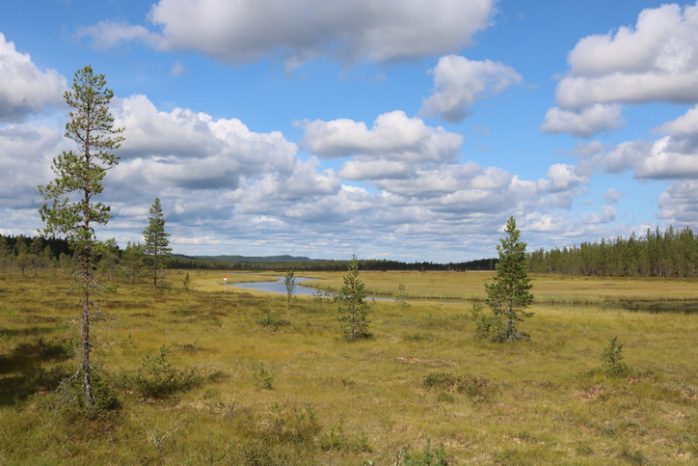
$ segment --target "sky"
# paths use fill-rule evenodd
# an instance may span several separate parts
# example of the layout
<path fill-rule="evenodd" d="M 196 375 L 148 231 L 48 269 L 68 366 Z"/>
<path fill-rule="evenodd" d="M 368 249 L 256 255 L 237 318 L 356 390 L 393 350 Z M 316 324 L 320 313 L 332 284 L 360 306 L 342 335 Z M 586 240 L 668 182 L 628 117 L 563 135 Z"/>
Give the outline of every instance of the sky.
<path fill-rule="evenodd" d="M 181 0 L 133 1 L 30 0 L 4 3 L 0 17 L 0 233 L 35 235 L 42 226 L 38 211 L 43 202 L 35 187 L 52 180 L 51 159 L 74 146 L 63 136 L 68 110 L 62 97 L 77 70 L 88 64 L 104 75 L 115 96 L 110 108 L 126 139 L 117 152 L 121 163 L 108 173 L 100 200 L 112 207 L 113 219 L 96 231 L 99 239 L 115 238 L 120 245 L 141 240 L 151 203 L 159 196 L 176 254 L 300 255 L 321 258 L 365 257 L 419 261 L 455 262 L 493 256 L 507 218 L 514 216 L 529 249 L 561 247 L 668 226 L 696 228 L 698 220 L 698 13 L 698 2 L 574 0 Z"/>

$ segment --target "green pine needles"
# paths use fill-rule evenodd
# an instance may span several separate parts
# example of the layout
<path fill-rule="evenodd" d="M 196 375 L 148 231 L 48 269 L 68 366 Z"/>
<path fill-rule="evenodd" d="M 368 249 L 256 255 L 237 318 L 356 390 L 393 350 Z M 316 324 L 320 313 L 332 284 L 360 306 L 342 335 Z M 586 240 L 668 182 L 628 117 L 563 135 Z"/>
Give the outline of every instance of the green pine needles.
<path fill-rule="evenodd" d="M 499 340 L 511 342 L 520 339 L 523 335 L 516 327 L 515 323 L 530 315 L 523 311 L 533 302 L 533 296 L 530 292 L 532 286 L 527 275 L 527 266 L 526 243 L 520 240 L 520 231 L 517 229 L 515 219 L 511 216 L 507 222 L 505 229 L 506 236 L 500 239 L 500 243 L 497 247 L 499 259 L 496 269 L 496 273 L 491 283 L 486 284 L 487 302 L 496 316 L 503 320 L 504 325 Z"/>
<path fill-rule="evenodd" d="M 109 105 L 114 93 L 107 88 L 104 75 L 95 73 L 89 65 L 75 72 L 72 89 L 65 92 L 64 97 L 70 109 L 65 136 L 76 144 L 75 150 L 65 151 L 53 160 L 52 167 L 55 177 L 51 182 L 38 188 L 46 202 L 40 209 L 41 218 L 45 222 L 44 235 L 64 235 L 76 252 L 81 264 L 81 280 L 83 289 L 82 304 L 82 367 L 86 405 L 89 409 L 94 403 L 90 365 L 90 296 L 93 280 L 92 269 L 96 247 L 95 226 L 106 224 L 111 217 L 110 207 L 94 199 L 103 192 L 103 180 L 108 170 L 118 165 L 118 158 L 113 152 L 125 140 L 120 134 L 124 128 L 115 128 Z"/>
<path fill-rule="evenodd" d="M 164 275 L 164 270 L 168 259 L 173 252 L 169 246 L 169 239 L 170 234 L 165 231 L 165 221 L 161 205 L 159 198 L 155 198 L 149 212 L 149 222 L 143 233 L 144 237 L 144 252 L 149 259 L 153 276 L 153 286 L 157 287 L 158 278 Z"/>
<path fill-rule="evenodd" d="M 345 338 L 349 341 L 355 341 L 359 339 L 366 338 L 370 336 L 368 329 L 369 322 L 367 316 L 369 308 L 368 304 L 365 300 L 366 296 L 365 286 L 359 278 L 359 266 L 357 258 L 354 256 L 349 266 L 347 274 L 343 278 L 343 285 L 336 297 L 341 315 L 342 329 Z"/>

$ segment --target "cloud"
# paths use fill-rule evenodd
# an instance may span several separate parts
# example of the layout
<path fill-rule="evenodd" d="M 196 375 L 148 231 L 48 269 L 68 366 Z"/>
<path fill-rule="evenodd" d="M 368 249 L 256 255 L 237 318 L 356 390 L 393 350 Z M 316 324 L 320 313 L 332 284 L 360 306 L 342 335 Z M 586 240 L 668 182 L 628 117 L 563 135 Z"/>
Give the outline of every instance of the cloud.
<path fill-rule="evenodd" d="M 156 186 L 173 185 L 191 189 L 207 189 L 226 186 L 233 188 L 237 185 L 240 176 L 267 171 L 289 173 L 293 170 L 297 149 L 296 145 L 286 140 L 280 132 L 258 133 L 252 131 L 238 119 L 214 119 L 210 115 L 180 108 L 167 112 L 159 111 L 144 95 L 135 95 L 125 99 L 115 99 L 113 111 L 117 125 L 127 128 L 124 134 L 126 139 L 119 152 L 123 160 L 117 171 L 129 169 L 136 171 L 140 179 Z"/>
<path fill-rule="evenodd" d="M 546 114 L 545 119 L 541 127 L 541 131 L 552 133 L 568 133 L 583 137 L 588 137 L 604 130 L 618 128 L 621 124 L 621 109 L 620 105 L 615 105 L 595 104 L 577 111 L 571 110 L 567 110 L 556 107 L 549 109 Z"/>
<path fill-rule="evenodd" d="M 594 103 L 638 103 L 654 101 L 689 102 L 698 101 L 698 25 L 698 5 L 681 6 L 676 4 L 667 4 L 656 8 L 643 10 L 639 15 L 634 28 L 620 27 L 615 34 L 595 35 L 582 38 L 569 54 L 570 74 L 560 82 L 557 92 L 557 101 L 565 107 L 578 108 Z"/>
<path fill-rule="evenodd" d="M 177 77 L 183 75 L 186 70 L 184 66 L 181 62 L 177 62 L 172 65 L 170 72 L 170 76 Z"/>
<path fill-rule="evenodd" d="M 569 221 L 556 223 L 539 241 L 598 232 L 590 226 L 580 233 L 570 228 L 583 220 L 563 211 L 578 194 L 585 179 L 568 166 L 552 167 L 544 180 L 524 180 L 500 168 L 459 161 L 451 152 L 459 149 L 460 140 L 444 154 L 432 148 L 443 134 L 416 118 L 408 118 L 400 112 L 376 120 L 373 127 L 359 132 L 359 138 L 340 138 L 340 153 L 348 154 L 339 174 L 319 157 L 300 158 L 298 147 L 279 132 L 255 132 L 238 119 L 217 118 L 184 107 L 162 112 L 146 96 L 136 95 L 111 101 L 116 123 L 126 127 L 124 146 L 117 151 L 122 161 L 105 177 L 105 188 L 99 199 L 112 207 L 113 219 L 97 233 L 100 238 L 116 237 L 121 242 L 142 240 L 141 233 L 147 221 L 147 209 L 156 195 L 161 198 L 174 250 L 184 253 L 298 254 L 319 257 L 349 257 L 353 252 L 362 256 L 447 261 L 463 260 L 493 254 L 499 227 L 508 215 L 565 218 Z M 0 129 L 0 212 L 10 222 L 12 233 L 33 233 L 40 225 L 37 209 L 41 202 L 34 187 L 51 179 L 50 158 L 70 147 L 57 122 L 54 128 L 25 123 Z M 361 181 L 359 186 L 350 185 L 351 178 Z M 363 127 L 355 122 L 348 127 Z"/>
<path fill-rule="evenodd" d="M 672 183 L 660 196 L 658 217 L 668 220 L 676 226 L 685 225 L 694 227 L 698 221 L 698 198 L 695 193 L 698 192 L 698 180 L 685 180 Z"/>
<path fill-rule="evenodd" d="M 27 124 L 6 126 L 0 129 L 0 206 L 26 207 L 38 205 L 39 197 L 37 190 L 37 185 L 47 183 L 50 178 L 50 162 L 51 158 L 60 154 L 65 147 L 61 131 L 57 128 Z"/>
<path fill-rule="evenodd" d="M 377 116 L 370 130 L 365 123 L 346 119 L 340 119 L 328 121 L 319 120 L 305 121 L 301 123 L 304 132 L 303 145 L 316 155 L 328 158 L 355 156 L 371 158 L 381 157 L 406 162 L 441 162 L 453 159 L 460 148 L 463 139 L 461 135 L 447 131 L 440 127 L 429 127 L 419 118 L 410 118 L 401 111 L 394 111 Z"/>
<path fill-rule="evenodd" d="M 615 204 L 622 198 L 622 194 L 614 188 L 609 188 L 603 196 L 603 199 L 609 204 Z"/>
<path fill-rule="evenodd" d="M 398 161 L 380 159 L 378 160 L 349 160 L 343 166 L 339 174 L 344 178 L 355 180 L 383 179 L 400 178 L 405 178 L 411 173 L 411 167 L 406 163 Z"/>
<path fill-rule="evenodd" d="M 94 25 L 81 27 L 76 30 L 76 37 L 79 39 L 86 37 L 90 39 L 91 43 L 94 48 L 102 50 L 111 48 L 126 42 L 135 41 L 142 41 L 155 48 L 161 48 L 161 44 L 162 40 L 160 36 L 139 25 L 134 25 L 123 22 L 102 21 Z"/>
<path fill-rule="evenodd" d="M 0 121 L 18 121 L 30 114 L 42 111 L 48 107 L 60 105 L 63 101 L 62 96 L 66 86 L 65 78 L 54 70 L 42 71 L 33 63 L 30 56 L 17 51 L 13 42 L 7 41 L 4 35 L 0 32 Z"/>
<path fill-rule="evenodd" d="M 600 213 L 593 214 L 587 215 L 584 219 L 585 223 L 590 224 L 603 224 L 612 222 L 616 220 L 616 211 L 613 205 L 608 204 L 603 206 Z"/>
<path fill-rule="evenodd" d="M 469 109 L 476 100 L 488 95 L 496 95 L 512 85 L 519 84 L 522 80 L 521 76 L 512 68 L 497 62 L 469 60 L 461 56 L 449 55 L 440 58 L 432 73 L 434 77 L 434 93 L 425 99 L 421 111 L 425 114 L 432 116 L 438 115 L 449 121 L 455 122 L 463 120 L 469 114 Z"/>
<path fill-rule="evenodd" d="M 634 27 L 621 27 L 604 35 L 593 35 L 582 38 L 568 55 L 569 70 L 559 83 L 556 92 L 556 100 L 560 108 L 554 108 L 549 111 L 543 124 L 544 130 L 556 132 L 568 132 L 582 136 L 588 136 L 604 130 L 618 128 L 620 110 L 614 104 L 639 104 L 657 101 L 683 103 L 698 103 L 698 5 L 667 4 L 662 6 L 642 10 Z M 592 109 L 597 109 L 595 119 L 591 116 Z"/>
<path fill-rule="evenodd" d="M 698 152 L 698 106 L 695 106 L 683 115 L 675 119 L 660 126 L 656 131 L 662 134 L 671 136 L 672 145 L 679 151 L 689 151 Z"/>
<path fill-rule="evenodd" d="M 575 171 L 575 167 L 567 164 L 553 164 L 547 171 L 548 176 L 550 179 L 549 190 L 552 192 L 557 192 L 566 191 L 579 185 L 582 184 L 588 183 L 588 178 L 583 176 L 578 175 Z"/>
<path fill-rule="evenodd" d="M 350 2 L 330 2 L 319 0 L 286 0 L 282 2 L 261 2 L 254 0 L 161 0 L 150 10 L 149 19 L 161 32 L 150 32 L 141 26 L 104 22 L 82 31 L 100 46 L 112 46 L 127 40 L 142 40 L 154 47 L 172 50 L 192 50 L 201 52 L 223 62 L 238 63 L 254 61 L 266 56 L 282 56 L 291 67 L 322 55 L 334 57 L 346 62 L 362 61 L 385 62 L 454 52 L 471 44 L 474 35 L 489 25 L 495 2 L 490 0 L 424 2 L 420 0 L 358 0 Z"/>
<path fill-rule="evenodd" d="M 671 138 L 667 136 L 653 142 L 641 141 L 630 141 L 619 144 L 605 156 L 604 164 L 608 172 L 615 173 L 625 170 L 633 170 L 635 178 L 654 179 L 675 179 L 694 178 L 698 177 L 698 153 L 684 153 L 674 150 Z"/>

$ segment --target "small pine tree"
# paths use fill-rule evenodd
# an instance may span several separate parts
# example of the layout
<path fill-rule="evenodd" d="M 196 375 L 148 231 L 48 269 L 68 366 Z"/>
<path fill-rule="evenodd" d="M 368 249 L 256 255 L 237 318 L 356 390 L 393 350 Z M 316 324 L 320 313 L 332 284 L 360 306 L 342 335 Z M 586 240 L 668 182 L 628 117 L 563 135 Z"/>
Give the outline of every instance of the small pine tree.
<path fill-rule="evenodd" d="M 348 268 L 348 272 L 343 279 L 343 285 L 336 298 L 341 315 L 342 329 L 344 335 L 347 340 L 352 341 L 370 336 L 368 329 L 368 321 L 367 316 L 369 308 L 368 304 L 365 300 L 366 296 L 365 286 L 359 278 L 359 266 L 357 258 L 354 256 Z"/>
<path fill-rule="evenodd" d="M 166 262 L 172 251 L 169 247 L 169 238 L 170 234 L 165 231 L 165 222 L 160 200 L 156 198 L 151 207 L 149 213 L 149 222 L 143 233 L 144 235 L 144 252 L 150 258 L 153 275 L 153 286 L 157 287 L 158 277 L 163 275 Z"/>
<path fill-rule="evenodd" d="M 612 376 L 621 376 L 626 375 L 629 371 L 629 366 L 623 360 L 623 345 L 618 341 L 617 337 L 613 337 L 610 341 L 608 346 L 604 350 L 602 354 L 602 360 L 606 368 L 607 373 Z"/>
<path fill-rule="evenodd" d="M 410 305 L 407 301 L 407 297 L 405 285 L 403 283 L 399 283 L 398 285 L 398 289 L 394 296 L 395 301 L 401 306 L 406 307 Z"/>
<path fill-rule="evenodd" d="M 295 273 L 291 268 L 287 273 L 284 279 L 284 282 L 287 293 L 287 310 L 289 310 L 293 296 L 295 291 L 296 283 Z"/>
<path fill-rule="evenodd" d="M 19 269 L 21 273 L 22 277 L 24 277 L 27 269 L 31 264 L 31 257 L 29 249 L 27 245 L 23 236 L 19 236 L 17 240 L 16 247 L 16 264 Z"/>
<path fill-rule="evenodd" d="M 506 323 L 506 331 L 504 340 L 510 342 L 518 339 L 523 336 L 515 326 L 515 321 L 520 321 L 523 316 L 529 316 L 523 312 L 533 301 L 533 296 L 530 292 L 532 286 L 527 275 L 526 243 L 520 240 L 520 232 L 517 228 L 514 217 L 509 217 L 505 229 L 506 237 L 501 239 L 497 249 L 499 256 L 496 272 L 492 282 L 486 284 L 487 303 L 496 315 L 505 319 Z"/>

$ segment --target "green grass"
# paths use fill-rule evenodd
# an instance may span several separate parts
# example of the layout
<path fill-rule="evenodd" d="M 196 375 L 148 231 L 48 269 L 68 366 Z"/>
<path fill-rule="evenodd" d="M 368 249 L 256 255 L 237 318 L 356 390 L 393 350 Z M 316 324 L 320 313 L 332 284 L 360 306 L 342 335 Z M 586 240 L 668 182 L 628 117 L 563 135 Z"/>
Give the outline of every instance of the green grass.
<path fill-rule="evenodd" d="M 696 282 L 661 280 L 591 280 L 536 276 L 533 293 L 561 297 L 560 304 L 535 304 L 535 316 L 520 325 L 532 339 L 502 346 L 475 340 L 469 301 L 411 301 L 408 307 L 388 302 L 374 302 L 370 315 L 372 339 L 349 344 L 341 337 L 336 305 L 312 299 L 296 299 L 287 315 L 285 297 L 242 292 L 222 285 L 222 273 L 190 272 L 193 290 L 182 290 L 183 272 L 171 271 L 162 290 L 146 285 L 119 284 L 115 293 L 102 292 L 93 325 L 94 361 L 113 386 L 122 408 L 93 418 L 85 418 L 63 405 L 56 385 L 78 368 L 78 291 L 67 278 L 0 276 L 0 465 L 121 464 L 364 464 L 393 465 L 397 458 L 419 457 L 429 439 L 432 450 L 443 449 L 453 464 L 696 464 L 698 460 L 698 343 L 698 314 L 675 312 L 656 313 L 628 311 L 613 304 L 622 299 L 687 302 L 698 297 Z M 482 297 L 483 273 L 361 273 L 371 291 L 395 289 L 402 281 L 409 296 Z M 175 374 L 193 374 L 196 380 L 160 397 L 145 397 L 138 379 L 164 346 Z M 600 355 L 613 336 L 618 336 L 631 373 L 620 378 L 605 374 Z M 342 274 L 312 274 L 336 281 Z M 264 325 L 270 316 L 284 325 Z"/>

